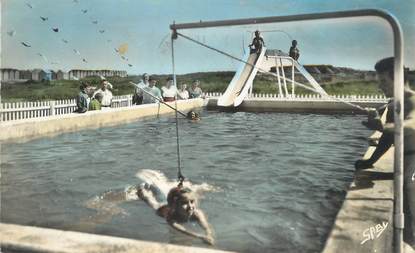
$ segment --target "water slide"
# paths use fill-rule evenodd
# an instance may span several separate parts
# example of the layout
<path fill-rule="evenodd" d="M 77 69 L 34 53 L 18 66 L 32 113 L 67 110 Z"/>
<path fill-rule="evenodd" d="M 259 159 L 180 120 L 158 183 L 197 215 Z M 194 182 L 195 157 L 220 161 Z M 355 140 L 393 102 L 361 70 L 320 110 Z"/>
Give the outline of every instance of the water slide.
<path fill-rule="evenodd" d="M 243 60 L 250 64 L 242 63 L 238 69 L 225 92 L 218 100 L 217 105 L 225 107 L 230 106 L 239 106 L 247 95 L 250 87 L 252 86 L 253 82 L 258 70 L 257 65 L 260 65 L 264 56 L 266 51 L 266 47 L 263 47 L 259 55 L 256 53 L 250 54 L 248 49 L 244 56 Z"/>
<path fill-rule="evenodd" d="M 294 59 L 294 65 L 305 78 L 306 78 L 313 88 L 321 94 L 328 95 L 325 91 L 312 76 L 305 68 L 296 61 Z"/>

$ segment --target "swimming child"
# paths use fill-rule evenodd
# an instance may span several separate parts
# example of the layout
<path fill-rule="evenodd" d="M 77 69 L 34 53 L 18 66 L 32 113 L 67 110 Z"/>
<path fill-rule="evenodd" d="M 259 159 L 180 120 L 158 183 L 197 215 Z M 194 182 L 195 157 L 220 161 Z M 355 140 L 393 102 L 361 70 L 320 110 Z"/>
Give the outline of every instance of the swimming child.
<path fill-rule="evenodd" d="M 197 121 L 200 120 L 200 115 L 197 113 L 193 111 L 189 111 L 187 114 L 187 118 L 191 120 Z"/>
<path fill-rule="evenodd" d="M 185 234 L 201 239 L 206 243 L 213 245 L 214 241 L 213 232 L 203 211 L 198 208 L 195 195 L 189 188 L 177 186 L 171 189 L 167 196 L 167 204 L 163 205 L 157 201 L 149 186 L 146 184 L 137 188 L 137 195 L 151 207 L 156 210 L 157 215 L 165 218 L 169 225 L 175 229 Z M 185 228 L 181 223 L 184 223 L 189 221 L 196 221 L 205 231 L 206 235 L 194 232 Z"/>

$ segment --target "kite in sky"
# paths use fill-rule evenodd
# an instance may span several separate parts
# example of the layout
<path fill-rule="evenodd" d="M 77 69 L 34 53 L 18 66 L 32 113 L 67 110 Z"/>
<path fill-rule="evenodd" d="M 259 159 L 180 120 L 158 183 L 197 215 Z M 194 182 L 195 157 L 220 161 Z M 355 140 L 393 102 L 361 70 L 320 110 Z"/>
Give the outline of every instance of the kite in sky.
<path fill-rule="evenodd" d="M 65 43 L 68 43 L 68 41 L 64 39 L 61 40 Z"/>
<path fill-rule="evenodd" d="M 47 21 L 48 19 L 48 17 L 44 17 L 40 16 L 40 17 L 42 20 L 43 21 Z"/>
<path fill-rule="evenodd" d="M 134 66 L 132 64 L 128 64 L 129 68 L 130 67 Z"/>
<path fill-rule="evenodd" d="M 86 13 L 87 13 L 88 10 L 86 9 L 81 11 L 85 14 Z"/>
<path fill-rule="evenodd" d="M 7 34 L 12 37 L 14 36 L 16 32 L 13 30 L 9 31 L 8 30 Z"/>
<path fill-rule="evenodd" d="M 124 55 L 128 50 L 128 44 L 126 43 L 123 44 L 118 47 L 118 52 L 120 55 Z"/>
<path fill-rule="evenodd" d="M 104 30 L 99 30 L 100 33 L 104 33 L 106 31 Z"/>
<path fill-rule="evenodd" d="M 96 20 L 91 22 L 94 24 L 98 24 L 98 21 Z"/>
<path fill-rule="evenodd" d="M 57 28 L 53 28 L 51 29 L 55 32 L 59 32 L 59 29 Z"/>
<path fill-rule="evenodd" d="M 83 62 L 87 63 L 87 61 L 84 57 L 83 60 L 82 58 Z"/>
<path fill-rule="evenodd" d="M 27 6 L 32 9 L 33 7 L 31 4 L 27 3 L 26 4 Z"/>
<path fill-rule="evenodd" d="M 74 49 L 73 48 L 74 53 L 75 53 L 79 55 L 80 55 L 80 52 L 78 50 Z"/>

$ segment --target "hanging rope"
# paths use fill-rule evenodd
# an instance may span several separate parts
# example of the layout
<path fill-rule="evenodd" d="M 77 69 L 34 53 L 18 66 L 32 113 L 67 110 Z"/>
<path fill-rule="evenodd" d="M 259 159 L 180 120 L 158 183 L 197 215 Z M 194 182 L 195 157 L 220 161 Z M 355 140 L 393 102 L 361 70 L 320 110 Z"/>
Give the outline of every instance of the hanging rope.
<path fill-rule="evenodd" d="M 179 182 L 178 187 L 182 187 L 185 178 L 183 175 L 181 171 L 181 164 L 180 149 L 179 132 L 179 128 L 178 124 L 179 124 L 178 118 L 177 101 L 177 93 L 175 96 L 175 112 L 176 132 L 176 138 L 177 156 L 178 170 L 178 174 L 177 174 Z M 171 37 L 171 44 L 172 64 L 172 69 L 173 79 L 174 85 L 177 91 L 176 75 L 175 72 L 175 68 L 174 47 L 174 40 L 177 39 L 177 35 L 175 31 L 173 31 L 173 33 Z"/>
<path fill-rule="evenodd" d="M 223 51 L 215 48 L 185 35 L 175 31 L 175 34 L 195 43 L 202 46 L 217 52 L 218 53 L 226 56 L 238 61 L 246 64 L 252 67 L 253 68 L 255 68 L 264 73 L 278 78 L 282 78 L 282 77 L 276 74 L 263 69 L 254 65 L 250 63 Z M 317 90 L 306 85 L 298 82 L 297 81 L 287 78 L 285 79 L 293 83 L 298 86 L 321 95 L 322 97 L 326 97 L 331 99 L 348 105 L 357 109 L 361 110 L 368 113 L 368 109 L 362 107 L 356 104 L 342 100 L 342 99 L 321 93 Z"/>

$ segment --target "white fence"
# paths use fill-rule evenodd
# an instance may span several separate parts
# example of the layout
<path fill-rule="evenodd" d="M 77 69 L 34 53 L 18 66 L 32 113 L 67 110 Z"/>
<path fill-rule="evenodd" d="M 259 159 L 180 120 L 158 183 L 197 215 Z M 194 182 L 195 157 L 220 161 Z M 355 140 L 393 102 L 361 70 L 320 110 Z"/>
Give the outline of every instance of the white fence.
<path fill-rule="evenodd" d="M 2 106 L 0 116 L 1 121 L 6 121 L 26 119 L 33 118 L 45 117 L 55 115 L 67 114 L 72 113 L 77 108 L 75 99 L 67 99 L 65 100 L 44 101 L 32 102 L 24 102 L 2 103 Z M 123 96 L 114 96 L 112 102 L 111 107 L 114 108 L 132 106 L 132 95 L 125 95 Z"/>
<path fill-rule="evenodd" d="M 2 106 L 0 116 L 0 121 L 8 121 L 44 117 L 55 115 L 68 114 L 73 112 L 76 108 L 76 99 L 69 99 L 65 100 L 46 101 L 30 102 L 2 103 Z M 333 99 L 315 94 L 303 95 L 298 95 L 286 97 L 282 97 L 277 94 L 253 94 L 247 99 L 269 99 L 283 101 L 322 101 L 333 100 Z M 351 95 L 349 96 L 342 95 L 334 97 L 340 99 L 349 102 L 370 102 L 385 103 L 389 100 L 386 97 L 377 95 L 370 96 L 360 95 Z M 112 108 L 127 107 L 132 106 L 132 94 L 129 95 L 115 96 L 114 95 L 111 106 Z M 221 93 L 206 93 L 206 98 L 216 98 L 222 95 Z"/>
<path fill-rule="evenodd" d="M 294 95 L 282 96 L 278 94 L 259 93 L 253 94 L 246 99 L 267 99 L 287 101 L 330 101 L 341 100 L 349 102 L 370 102 L 385 103 L 390 99 L 382 95 L 342 95 L 326 96 L 322 96 L 318 94 L 306 94 Z M 217 98 L 219 97 L 224 93 L 206 93 L 206 98 Z"/>

